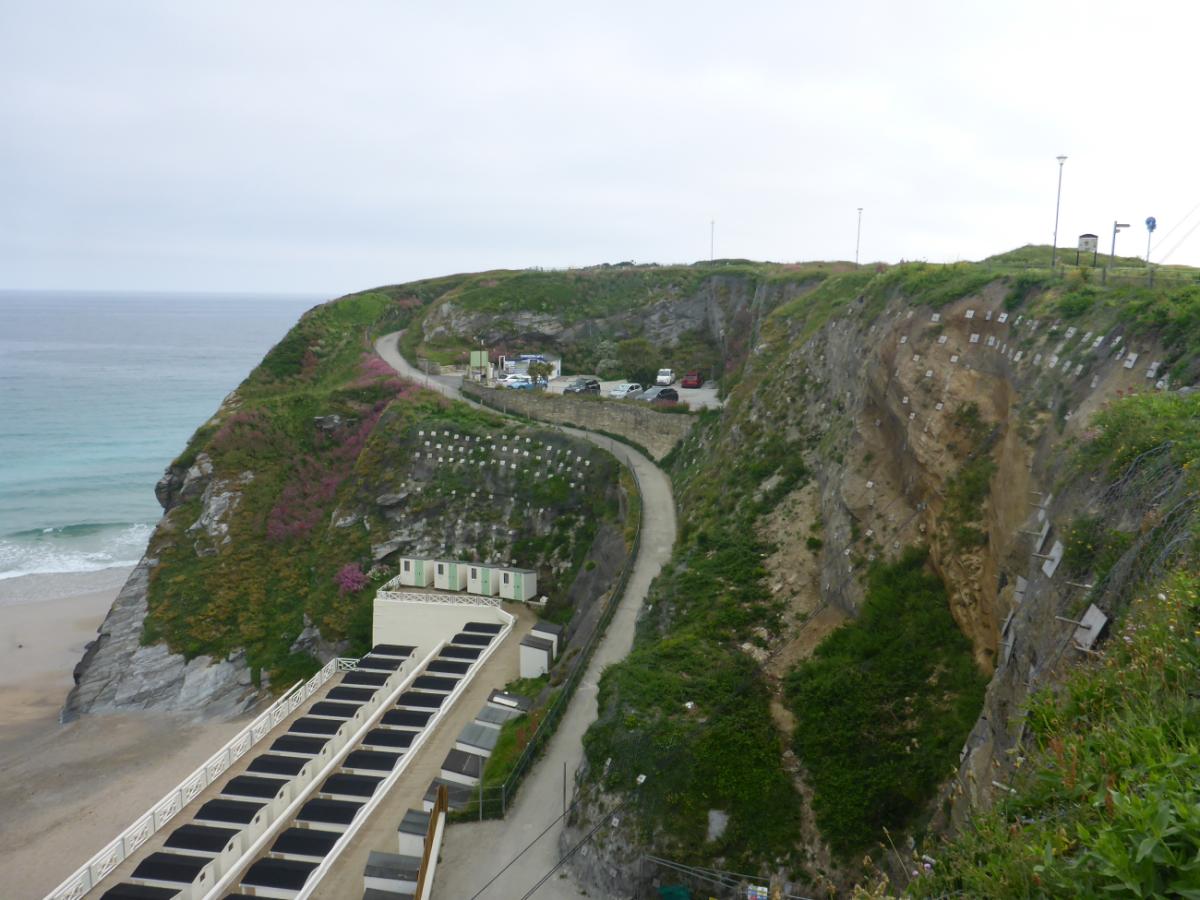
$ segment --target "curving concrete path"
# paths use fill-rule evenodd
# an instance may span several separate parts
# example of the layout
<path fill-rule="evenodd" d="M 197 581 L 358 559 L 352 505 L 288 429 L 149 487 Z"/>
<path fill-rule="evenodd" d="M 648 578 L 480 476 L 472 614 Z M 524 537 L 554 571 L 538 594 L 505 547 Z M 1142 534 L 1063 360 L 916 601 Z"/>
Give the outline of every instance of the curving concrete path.
<path fill-rule="evenodd" d="M 565 770 L 572 791 L 574 774 L 583 760 L 582 736 L 597 716 L 597 688 L 603 668 L 626 657 L 632 647 L 636 620 L 651 582 L 671 556 L 676 536 L 675 506 L 670 481 L 656 465 L 637 451 L 620 442 L 582 430 L 562 428 L 566 432 L 600 446 L 622 461 L 635 474 L 642 497 L 641 547 L 623 597 L 545 753 L 526 776 L 505 819 L 452 825 L 446 832 L 432 896 L 437 900 L 509 900 L 521 897 L 558 862 L 561 825 Z M 425 375 L 410 366 L 397 349 L 398 332 L 381 337 L 374 345 L 378 354 L 401 374 L 453 399 L 464 399 L 457 388 L 458 377 L 446 378 Z M 539 900 L 572 900 L 585 894 L 569 876 L 549 878 L 534 895 Z M 532 842 L 533 846 L 481 893 L 482 887 Z"/>

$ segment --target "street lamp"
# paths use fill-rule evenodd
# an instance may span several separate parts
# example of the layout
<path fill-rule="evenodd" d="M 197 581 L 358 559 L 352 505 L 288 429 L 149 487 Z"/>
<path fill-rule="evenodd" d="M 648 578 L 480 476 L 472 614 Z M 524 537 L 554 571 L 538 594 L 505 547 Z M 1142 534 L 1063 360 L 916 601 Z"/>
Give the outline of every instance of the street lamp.
<path fill-rule="evenodd" d="M 856 270 L 859 266 L 859 256 L 861 236 L 861 225 L 863 208 L 857 208 L 858 218 L 857 225 L 855 262 Z"/>
<path fill-rule="evenodd" d="M 1052 259 L 1051 268 L 1055 268 L 1057 248 L 1057 233 L 1059 222 L 1059 215 L 1061 199 L 1061 192 L 1063 165 L 1068 156 L 1060 155 L 1056 157 L 1059 165 L 1058 186 L 1057 190 L 1055 224 L 1052 251 Z"/>

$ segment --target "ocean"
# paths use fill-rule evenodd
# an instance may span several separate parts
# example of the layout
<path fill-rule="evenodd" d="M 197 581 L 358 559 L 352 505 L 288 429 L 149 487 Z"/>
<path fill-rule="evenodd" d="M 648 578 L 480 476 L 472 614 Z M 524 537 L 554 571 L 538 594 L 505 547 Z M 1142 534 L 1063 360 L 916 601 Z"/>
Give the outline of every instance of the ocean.
<path fill-rule="evenodd" d="M 0 291 L 0 580 L 21 575 L 92 571 L 135 564 L 162 512 L 154 496 L 155 483 L 192 434 L 307 309 L 328 298 L 294 295 Z"/>

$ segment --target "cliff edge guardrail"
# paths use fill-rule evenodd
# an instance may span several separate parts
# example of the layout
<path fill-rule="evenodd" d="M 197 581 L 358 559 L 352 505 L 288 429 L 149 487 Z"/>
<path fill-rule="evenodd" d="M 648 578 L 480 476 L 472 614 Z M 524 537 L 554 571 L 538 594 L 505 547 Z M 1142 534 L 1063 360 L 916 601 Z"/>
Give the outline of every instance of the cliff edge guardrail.
<path fill-rule="evenodd" d="M 166 795 L 148 811 L 47 895 L 46 900 L 79 900 L 94 888 L 124 860 L 171 820 L 206 787 L 215 780 L 322 686 L 337 672 L 352 668 L 358 660 L 338 658 L 331 660 L 305 683 L 297 682 L 257 718 Z"/>
<path fill-rule="evenodd" d="M 695 419 L 691 415 L 659 412 L 642 403 L 579 397 L 570 397 L 538 392 L 492 388 L 464 379 L 461 392 L 492 408 L 552 423 L 573 426 L 595 432 L 606 432 L 630 439 L 645 447 L 657 462 L 690 432 Z"/>

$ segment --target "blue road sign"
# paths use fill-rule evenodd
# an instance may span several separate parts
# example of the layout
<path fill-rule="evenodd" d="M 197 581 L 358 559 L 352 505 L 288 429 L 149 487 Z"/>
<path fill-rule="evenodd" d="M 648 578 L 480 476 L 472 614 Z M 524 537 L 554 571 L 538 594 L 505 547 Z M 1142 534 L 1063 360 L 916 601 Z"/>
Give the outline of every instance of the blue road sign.
<path fill-rule="evenodd" d="M 1156 228 L 1157 223 L 1155 217 L 1151 216 L 1146 219 L 1145 222 L 1148 231 L 1153 232 Z"/>

